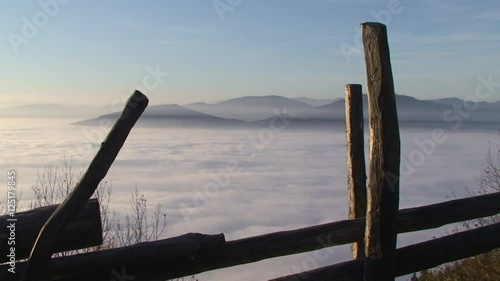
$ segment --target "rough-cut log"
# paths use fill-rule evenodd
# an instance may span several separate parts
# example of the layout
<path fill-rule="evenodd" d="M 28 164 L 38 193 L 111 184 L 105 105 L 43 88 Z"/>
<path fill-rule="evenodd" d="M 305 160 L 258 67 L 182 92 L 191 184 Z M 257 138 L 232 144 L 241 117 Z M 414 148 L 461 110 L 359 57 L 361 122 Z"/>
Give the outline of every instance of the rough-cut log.
<path fill-rule="evenodd" d="M 394 280 L 393 275 L 394 254 L 397 240 L 396 219 L 399 203 L 400 144 L 400 138 L 394 88 L 386 26 L 379 23 L 365 23 L 361 25 L 364 48 L 366 67 L 369 107 L 370 141 L 370 161 L 368 189 L 368 198 L 365 237 L 365 281 L 387 281 Z"/>
<path fill-rule="evenodd" d="M 219 251 L 225 241 L 223 234 L 213 235 L 206 235 L 194 233 L 190 233 L 178 237 L 150 242 L 145 242 L 130 246 L 119 248 L 52 259 L 47 268 L 47 273 L 41 275 L 41 279 L 46 280 L 44 276 L 50 276 L 55 279 L 60 280 L 84 281 L 93 280 L 132 280 L 128 278 L 121 279 L 116 276 L 133 276 L 133 280 L 165 280 L 159 277 L 166 272 L 170 274 L 188 270 L 187 265 L 192 265 L 197 268 L 203 267 L 203 261 L 210 260 L 212 254 Z M 0 280 L 19 280 L 19 274 L 9 274 L 2 271 L 0 275 Z M 15 266 L 19 269 L 24 269 L 25 263 Z"/>
<path fill-rule="evenodd" d="M 346 96 L 345 98 L 346 130 L 348 181 L 349 211 L 349 219 L 356 219 L 366 216 L 367 194 L 366 187 L 366 172 L 364 146 L 364 134 L 362 90 L 362 86 L 358 84 L 347 84 L 345 91 Z M 352 257 L 356 259 L 364 257 L 364 243 L 362 238 L 357 243 L 352 244 Z"/>
<path fill-rule="evenodd" d="M 140 260 L 146 264 L 141 269 L 133 272 L 139 281 L 142 276 L 154 276 L 159 278 L 168 279 L 200 273 L 205 271 L 258 261 L 275 257 L 306 252 L 337 245 L 352 243 L 363 237 L 364 233 L 365 219 L 347 220 L 295 230 L 274 233 L 227 242 L 218 248 L 212 243 L 206 243 L 207 247 L 202 247 L 203 255 L 196 256 L 195 259 L 189 258 L 193 256 L 191 249 L 198 249 L 200 243 L 192 240 L 185 240 L 186 250 L 176 248 L 175 258 L 169 254 L 176 238 L 159 248 L 163 241 L 143 243 L 140 250 L 133 249 L 137 256 L 148 255 Z M 448 224 L 476 218 L 494 215 L 500 213 L 500 192 L 497 193 L 462 199 L 421 207 L 401 210 L 398 216 L 398 229 L 399 233 L 409 232 L 433 228 Z M 52 259 L 49 264 L 47 275 L 43 280 L 54 280 L 62 272 L 73 272 L 73 276 L 56 280 L 61 281 L 77 280 L 78 274 L 85 274 L 89 280 L 106 281 L 111 279 L 101 278 L 102 274 L 93 269 L 105 267 L 112 271 L 110 264 L 114 259 L 110 253 L 120 251 L 127 251 L 127 247 L 118 249 L 84 254 L 72 257 L 64 257 Z M 0 280 L 6 277 L 13 281 L 19 281 L 18 277 L 6 275 L 7 266 L 0 266 Z M 126 257 L 118 263 L 112 263 L 118 273 L 124 265 L 129 264 L 128 258 Z M 25 267 L 25 263 L 20 263 L 15 267 L 21 270 Z M 162 249 L 153 253 L 147 254 L 150 250 L 155 248 Z M 79 265 L 76 269 L 73 264 Z"/>
<path fill-rule="evenodd" d="M 488 252 L 495 249 L 500 248 L 500 222 L 492 225 L 482 227 L 454 234 L 440 238 L 416 244 L 398 249 L 395 254 L 396 259 L 394 272 L 396 277 L 420 271 L 438 266 L 442 264 Z M 363 281 L 363 260 L 355 260 L 300 273 L 271 280 L 274 281 L 295 281 L 302 276 L 307 276 L 307 281 L 325 281 L 329 280 L 342 281 Z"/>
<path fill-rule="evenodd" d="M 79 249 L 99 245 L 103 242 L 99 203 L 96 199 L 91 199 L 84 207 L 62 230 L 60 239 L 55 243 L 54 251 L 59 252 Z M 14 218 L 17 219 L 15 226 L 15 260 L 23 259 L 29 256 L 30 252 L 41 229 L 50 216 L 56 209 L 59 205 L 54 205 L 34 209 L 24 212 L 16 213 Z M 10 254 L 10 247 L 7 242 L 9 235 L 7 227 L 10 222 L 7 221 L 8 216 L 0 216 L 0 263 L 6 262 L 10 259 L 6 256 Z"/>
<path fill-rule="evenodd" d="M 42 229 L 32 250 L 24 276 L 22 281 L 37 281 L 40 275 L 46 267 L 49 260 L 54 250 L 55 242 L 60 239 L 61 230 L 83 207 L 95 191 L 101 181 L 106 175 L 124 143 L 129 133 L 147 106 L 149 101 L 145 95 L 138 91 L 135 91 L 128 101 L 120 117 L 116 122 L 83 176 L 69 195 L 61 205 L 56 210 L 45 224 Z"/>

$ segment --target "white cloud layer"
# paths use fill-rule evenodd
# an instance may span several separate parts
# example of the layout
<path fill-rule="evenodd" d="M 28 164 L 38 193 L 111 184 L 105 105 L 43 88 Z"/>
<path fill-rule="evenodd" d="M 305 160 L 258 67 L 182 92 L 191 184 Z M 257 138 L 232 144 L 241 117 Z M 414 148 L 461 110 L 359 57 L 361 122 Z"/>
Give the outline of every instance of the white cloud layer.
<path fill-rule="evenodd" d="M 343 126 L 327 131 L 307 131 L 287 130 L 275 133 L 274 138 L 261 149 L 237 150 L 240 144 L 250 138 L 257 138 L 260 130 L 207 130 L 134 128 L 107 176 L 113 183 L 114 206 L 124 212 L 129 212 L 128 201 L 136 183 L 151 204 L 160 203 L 165 207 L 168 223 L 165 237 L 176 236 L 187 232 L 224 233 L 229 240 L 345 219 L 347 215 L 345 132 Z M 498 143 L 498 134 L 494 126 L 452 132 L 445 127 L 446 141 L 435 145 L 433 152 L 425 156 L 423 163 L 413 163 L 413 172 L 407 174 L 401 186 L 400 206 L 404 208 L 424 205 L 449 200 L 450 188 L 456 188 L 461 196 L 461 184 L 474 185 L 488 150 L 488 142 Z M 37 170 L 42 171 L 45 164 L 60 163 L 64 156 L 74 159 L 77 169 L 90 162 L 100 143 L 94 142 L 91 150 L 80 156 L 78 148 L 87 143 L 83 133 L 89 127 L 67 126 L 71 120 L 61 119 L 42 120 L 22 119 L 2 119 L 0 138 L 4 141 L 1 170 L 17 169 L 19 184 L 25 191 L 24 199 L 30 199 L 29 190 L 35 179 Z M 199 280 L 265 280 L 301 270 L 302 261 L 313 254 L 307 253 L 201 274 Z M 402 158 L 408 161 L 423 149 L 418 144 L 428 139 L 434 127 L 430 125 L 419 128 L 402 128 Z M 400 235 L 399 245 L 406 245 L 446 234 L 443 229 Z M 349 246 L 336 247 L 333 255 L 319 266 L 349 259 Z M 224 172 L 230 164 L 240 169 L 232 172 Z M 215 191 L 214 187 L 218 179 L 223 184 Z M 210 191 L 199 199 L 205 188 Z M 256 153 L 250 162 L 250 153 Z"/>

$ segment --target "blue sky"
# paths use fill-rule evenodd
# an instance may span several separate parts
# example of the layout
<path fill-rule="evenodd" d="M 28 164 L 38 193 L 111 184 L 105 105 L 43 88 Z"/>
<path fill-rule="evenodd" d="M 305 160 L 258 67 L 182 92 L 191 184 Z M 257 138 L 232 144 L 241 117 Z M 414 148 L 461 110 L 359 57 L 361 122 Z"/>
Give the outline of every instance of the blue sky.
<path fill-rule="evenodd" d="M 396 92 L 424 99 L 456 96 L 464 98 L 474 94 L 480 76 L 492 75 L 494 81 L 500 81 L 500 2 L 496 0 L 473 1 L 457 0 L 252 0 L 172 0 L 145 1 L 115 0 L 102 1 L 62 0 L 12 1 L 2 0 L 0 15 L 0 60 L 3 66 L 0 70 L 0 103 L 12 101 L 106 104 L 131 93 L 134 88 L 145 87 L 152 103 L 187 103 L 197 101 L 213 101 L 248 95 L 280 95 L 289 97 L 304 96 L 319 98 L 342 97 L 345 83 L 366 83 L 364 61 L 359 43 L 360 22 L 379 21 L 387 24 L 388 28 Z M 162 73 L 157 83 L 149 77 L 154 69 Z M 25 26 L 33 24 L 35 31 Z M 499 94 L 489 100 L 498 100 Z"/>

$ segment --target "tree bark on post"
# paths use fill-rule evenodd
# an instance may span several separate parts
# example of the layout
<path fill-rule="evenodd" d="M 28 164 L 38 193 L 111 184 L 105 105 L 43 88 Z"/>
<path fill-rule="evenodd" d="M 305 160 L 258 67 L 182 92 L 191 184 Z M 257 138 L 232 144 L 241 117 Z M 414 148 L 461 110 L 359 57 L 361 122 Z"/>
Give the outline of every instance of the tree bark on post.
<path fill-rule="evenodd" d="M 366 172 L 364 146 L 363 102 L 362 99 L 362 86 L 358 84 L 347 84 L 345 90 L 346 137 L 347 147 L 348 183 L 349 207 L 349 219 L 356 219 L 366 216 L 367 194 L 366 187 Z M 359 259 L 365 257 L 364 252 L 364 242 L 361 240 L 351 245 L 353 259 Z"/>
<path fill-rule="evenodd" d="M 394 87 L 386 25 L 379 23 L 365 23 L 361 25 L 366 65 L 369 107 L 370 139 L 370 168 L 368 188 L 368 200 L 365 233 L 365 253 L 367 257 L 365 261 L 364 276 L 365 281 L 383 281 L 394 280 L 394 260 L 397 237 L 396 224 L 396 218 L 399 206 L 400 143 L 400 139 Z"/>

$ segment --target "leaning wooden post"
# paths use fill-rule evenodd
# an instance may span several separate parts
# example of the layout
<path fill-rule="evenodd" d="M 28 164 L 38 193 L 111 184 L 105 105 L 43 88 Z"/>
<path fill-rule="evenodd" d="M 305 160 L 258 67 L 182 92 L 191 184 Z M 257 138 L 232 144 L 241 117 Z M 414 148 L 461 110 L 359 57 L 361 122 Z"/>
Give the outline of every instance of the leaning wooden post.
<path fill-rule="evenodd" d="M 367 194 L 366 187 L 366 172 L 364 146 L 364 129 L 362 91 L 362 86 L 358 84 L 348 84 L 345 88 L 345 103 L 346 125 L 346 130 L 348 177 L 349 213 L 349 219 L 356 219 L 366 216 Z M 364 242 L 361 240 L 356 243 L 352 244 L 352 253 L 353 259 L 359 259 L 364 257 Z"/>
<path fill-rule="evenodd" d="M 32 250 L 26 270 L 22 279 L 24 281 L 35 281 L 39 280 L 41 274 L 45 269 L 53 252 L 55 243 L 58 239 L 60 232 L 64 225 L 80 211 L 87 202 L 97 188 L 102 179 L 104 178 L 119 152 L 125 141 L 130 131 L 146 108 L 149 102 L 146 96 L 139 91 L 135 91 L 133 95 L 129 98 L 120 118 L 116 122 L 83 176 L 69 195 L 50 217 L 43 227 Z"/>
<path fill-rule="evenodd" d="M 365 23 L 361 25 L 366 65 L 369 108 L 370 144 L 370 168 L 368 188 L 368 198 L 365 233 L 365 253 L 367 257 L 365 261 L 364 277 L 365 281 L 381 281 L 394 280 L 394 260 L 397 237 L 396 220 L 399 204 L 400 139 L 394 88 L 386 26 L 380 23 Z"/>

